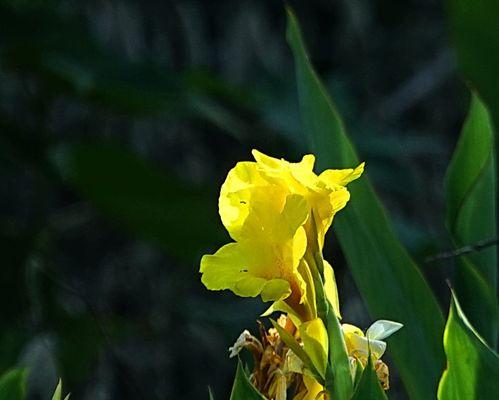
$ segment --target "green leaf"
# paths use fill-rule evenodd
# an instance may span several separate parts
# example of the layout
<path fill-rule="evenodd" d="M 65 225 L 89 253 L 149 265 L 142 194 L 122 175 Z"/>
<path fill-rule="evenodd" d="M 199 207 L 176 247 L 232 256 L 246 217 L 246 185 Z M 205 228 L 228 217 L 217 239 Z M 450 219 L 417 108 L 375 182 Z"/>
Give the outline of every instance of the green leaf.
<path fill-rule="evenodd" d="M 446 188 L 447 196 L 447 225 L 456 246 L 460 247 L 497 236 L 496 221 L 496 194 L 493 133 L 487 110 L 478 97 L 473 95 L 469 113 L 464 125 L 458 144 L 447 172 Z M 470 253 L 458 259 L 455 287 L 456 292 L 462 302 L 464 311 L 473 325 L 494 349 L 497 344 L 497 335 L 499 320 L 499 314 L 496 293 L 497 271 L 497 248 L 491 247 L 478 252 Z"/>
<path fill-rule="evenodd" d="M 327 330 L 329 338 L 329 361 L 327 374 L 326 385 L 326 389 L 332 394 L 332 398 L 340 400 L 347 400 L 351 398 L 353 391 L 353 383 L 350 369 L 350 365 L 348 355 L 344 338 L 338 318 L 335 314 L 332 307 L 330 305 L 327 320 Z"/>
<path fill-rule="evenodd" d="M 371 357 L 369 357 L 368 362 L 363 372 L 352 400 L 386 400 L 387 396 L 382 388 L 374 368 Z"/>
<path fill-rule="evenodd" d="M 382 206 L 366 177 L 350 184 L 351 199 L 346 208 L 336 217 L 335 231 L 357 285 L 363 296 L 373 319 L 389 319 L 403 323 L 405 327 L 403 332 L 390 340 L 390 353 L 412 399 L 428 399 L 434 396 L 444 361 L 444 356 L 441 341 L 444 325 L 443 316 L 436 300 L 423 276 L 405 249 L 398 240 Z M 359 161 L 352 144 L 346 135 L 343 123 L 311 64 L 302 39 L 298 23 L 292 12 L 288 11 L 287 39 L 294 53 L 298 91 L 304 131 L 309 137 L 312 149 L 317 156 L 319 168 L 349 168 L 357 165 Z"/>
<path fill-rule="evenodd" d="M 63 381 L 59 380 L 58 384 L 54 393 L 52 400 L 61 400 L 62 398 L 62 382 Z M 70 396 L 69 394 L 63 399 L 65 400 L 69 400 Z"/>
<path fill-rule="evenodd" d="M 211 388 L 209 386 L 208 388 L 209 400 L 214 400 L 214 398 L 215 400 L 214 395 Z"/>
<path fill-rule="evenodd" d="M 25 398 L 25 390 L 27 374 L 26 370 L 17 369 L 13 369 L 3 374 L 0 378 L 0 400 L 21 400 Z"/>
<path fill-rule="evenodd" d="M 499 23 L 499 2 L 495 0 L 448 0 L 448 12 L 451 30 L 457 53 L 459 67 L 466 77 L 481 96 L 490 109 L 495 127 L 499 130 L 499 80 L 497 72 L 499 68 Z"/>
<path fill-rule="evenodd" d="M 498 399 L 499 395 L 499 358 L 497 354 L 491 350 L 470 324 L 463 312 L 453 292 L 450 309 L 444 336 L 444 346 L 447 357 L 447 368 L 442 376 L 438 391 L 438 400 L 447 400 Z"/>
<path fill-rule="evenodd" d="M 107 215 L 128 229 L 160 244 L 173 255 L 192 262 L 207 245 L 220 243 L 223 237 L 219 228 L 216 204 L 210 202 L 209 198 L 214 198 L 209 191 L 184 183 L 174 176 L 170 176 L 128 151 L 115 146 L 100 144 L 81 144 L 57 147 L 52 155 L 59 172 L 67 183 L 86 199 L 90 201 Z"/>
<path fill-rule="evenodd" d="M 230 400 L 266 400 L 264 396 L 260 393 L 258 391 L 252 384 L 244 371 L 241 361 L 239 359 L 237 367 L 236 374 L 232 390 Z"/>

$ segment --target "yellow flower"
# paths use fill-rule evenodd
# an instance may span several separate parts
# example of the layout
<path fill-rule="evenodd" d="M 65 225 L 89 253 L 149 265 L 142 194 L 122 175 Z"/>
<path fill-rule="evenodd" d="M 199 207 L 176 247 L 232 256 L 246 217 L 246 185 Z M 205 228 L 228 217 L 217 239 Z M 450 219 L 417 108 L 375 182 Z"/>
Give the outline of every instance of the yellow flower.
<path fill-rule="evenodd" d="M 354 170 L 328 170 L 317 176 L 313 171 L 314 155 L 305 155 L 300 163 L 292 163 L 270 157 L 254 150 L 255 162 L 239 162 L 229 173 L 221 189 L 219 200 L 219 212 L 223 223 L 235 243 L 226 244 L 214 254 L 204 256 L 201 261 L 202 281 L 209 290 L 231 289 L 237 295 L 248 297 L 261 296 L 264 301 L 275 301 L 274 309 L 289 312 L 303 321 L 316 318 L 314 286 L 310 268 L 304 257 L 307 251 L 313 258 L 322 248 L 325 234 L 331 223 L 335 213 L 345 206 L 349 198 L 349 193 L 345 187 L 347 183 L 359 176 L 363 170 L 363 163 Z M 336 285 L 332 268 L 325 262 L 325 289 L 327 297 L 339 315 Z"/>
<path fill-rule="evenodd" d="M 230 171 L 226 181 L 222 187 L 219 203 L 220 214 L 223 222 L 232 237 L 236 240 L 237 234 L 248 213 L 247 202 L 251 201 L 251 189 L 257 187 L 276 187 L 288 194 L 299 194 L 306 199 L 309 210 L 315 221 L 316 229 L 312 229 L 312 222 L 310 217 L 307 221 L 306 231 L 310 242 L 318 241 L 319 249 L 323 249 L 324 237 L 332 222 L 334 215 L 344 207 L 350 198 L 346 185 L 360 176 L 364 168 L 364 162 L 354 169 L 332 170 L 327 170 L 318 175 L 313 172 L 315 157 L 311 155 L 305 155 L 299 163 L 292 163 L 282 159 L 277 159 L 266 155 L 254 149 L 252 153 L 257 162 L 240 162 Z"/>
<path fill-rule="evenodd" d="M 213 255 L 205 255 L 201 261 L 202 282 L 211 290 L 231 289 L 235 294 L 245 297 L 253 297 L 261 295 L 263 301 L 274 301 L 286 299 L 290 296 L 293 304 L 302 304 L 306 285 L 298 272 L 298 266 L 306 248 L 306 235 L 302 226 L 307 217 L 307 208 L 305 200 L 299 195 L 287 195 L 281 191 L 270 188 L 254 188 L 251 192 L 251 203 L 248 199 L 247 208 L 248 212 L 242 225 L 236 231 L 228 230 L 237 241 L 224 246 Z"/>

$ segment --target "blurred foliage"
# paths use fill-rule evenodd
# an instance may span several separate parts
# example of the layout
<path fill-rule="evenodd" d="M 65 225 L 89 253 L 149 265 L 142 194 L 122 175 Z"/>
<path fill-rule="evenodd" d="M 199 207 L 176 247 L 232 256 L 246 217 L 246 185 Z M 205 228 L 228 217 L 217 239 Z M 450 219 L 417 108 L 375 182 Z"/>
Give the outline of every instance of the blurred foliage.
<path fill-rule="evenodd" d="M 20 370 L 11 370 L 3 374 L 0 378 L 0 400 L 21 400 L 24 398 L 25 388 L 26 375 L 27 375 L 26 371 Z"/>
<path fill-rule="evenodd" d="M 2 373 L 15 364 L 31 368 L 29 398 L 49 398 L 60 375 L 75 399 L 206 398 L 206 386 L 213 385 L 215 398 L 229 397 L 235 363 L 224 356 L 229 343 L 263 310 L 259 303 L 205 292 L 198 280 L 198 256 L 224 242 L 216 215 L 216 194 L 225 173 L 237 161 L 248 158 L 251 147 L 292 159 L 305 151 L 306 145 L 301 129 L 291 54 L 284 41 L 285 15 L 281 2 L 257 1 L 232 2 L 115 0 L 98 2 L 4 0 L 0 4 L 0 240 L 2 255 L 2 283 L 0 334 L 0 366 Z M 367 161 L 369 176 L 393 217 L 395 231 L 419 261 L 450 244 L 442 227 L 444 203 L 440 184 L 466 108 L 468 92 L 456 77 L 445 31 L 443 5 L 437 0 L 414 2 L 343 0 L 334 2 L 295 2 L 312 56 L 329 89 L 333 89 L 337 103 L 363 160 Z M 346 320 L 369 320 L 337 246 L 332 250 Z M 448 275 L 452 265 L 422 267 L 440 299 L 448 298 L 442 277 Z M 392 391 L 397 398 L 405 398 L 395 373 Z M 336 168 L 342 160 L 331 160 Z"/>

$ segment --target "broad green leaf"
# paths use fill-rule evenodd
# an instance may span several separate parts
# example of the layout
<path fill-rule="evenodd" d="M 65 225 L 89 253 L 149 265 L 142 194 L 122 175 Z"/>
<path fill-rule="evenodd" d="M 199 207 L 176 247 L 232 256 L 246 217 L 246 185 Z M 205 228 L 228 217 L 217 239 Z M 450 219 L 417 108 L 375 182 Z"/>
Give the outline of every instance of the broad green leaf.
<path fill-rule="evenodd" d="M 244 371 L 241 361 L 239 361 L 237 367 L 236 374 L 231 394 L 230 400 L 266 400 L 264 396 L 252 385 L 249 379 Z"/>
<path fill-rule="evenodd" d="M 373 365 L 371 357 L 369 357 L 368 362 L 363 372 L 359 382 L 352 400 L 386 400 L 387 398 L 385 393 L 381 386 Z"/>
<path fill-rule="evenodd" d="M 222 236 L 219 228 L 216 205 L 208 202 L 213 197 L 208 192 L 183 183 L 177 178 L 169 176 L 130 152 L 110 145 L 88 145 L 70 145 L 56 148 L 52 155 L 56 166 L 65 181 L 81 195 L 110 217 L 127 228 L 162 245 L 173 255 L 192 261 L 207 243 L 221 241 Z"/>
<path fill-rule="evenodd" d="M 457 53 L 459 67 L 466 77 L 477 90 L 490 109 L 496 130 L 499 129 L 499 77 L 497 73 L 499 69 L 499 23 L 499 2 L 495 0 L 447 0 L 450 26 Z"/>
<path fill-rule="evenodd" d="M 456 247 L 460 247 L 497 236 L 496 221 L 496 194 L 493 133 L 487 110 L 477 96 L 473 96 L 469 113 L 464 125 L 458 144 L 447 172 L 446 188 L 447 194 L 447 225 Z M 497 343 L 498 318 L 499 318 L 496 292 L 497 270 L 497 248 L 491 247 L 460 257 L 457 261 L 457 270 L 455 284 L 455 290 L 463 305 L 464 312 L 477 330 L 494 349 Z"/>
<path fill-rule="evenodd" d="M 438 400 L 464 400 L 499 399 L 499 356 L 491 350 L 474 329 L 464 314 L 456 297 L 452 294 L 451 304 L 444 336 L 444 346 L 447 357 L 447 368 L 442 376 L 438 391 Z"/>
<path fill-rule="evenodd" d="M 0 400 L 23 400 L 25 397 L 25 389 L 27 374 L 26 370 L 17 369 L 13 369 L 3 374 L 0 378 Z"/>
<path fill-rule="evenodd" d="M 351 199 L 346 208 L 336 217 L 335 230 L 357 285 L 363 296 L 373 319 L 389 319 L 403 323 L 404 331 L 389 341 L 390 353 L 412 399 L 428 399 L 433 397 L 437 387 L 439 377 L 444 364 L 444 356 L 441 341 L 444 325 L 443 316 L 436 300 L 423 276 L 405 249 L 398 240 L 382 206 L 368 180 L 364 177 L 350 185 Z M 298 91 L 304 131 L 309 137 L 312 151 L 316 154 L 319 168 L 349 168 L 360 164 L 354 148 L 347 136 L 342 121 L 331 100 L 311 64 L 302 39 L 298 23 L 292 12 L 288 12 L 287 39 L 294 53 Z"/>
<path fill-rule="evenodd" d="M 332 398 L 339 400 L 347 400 L 351 398 L 353 391 L 353 383 L 350 369 L 350 365 L 345 342 L 338 317 L 335 314 L 332 307 L 329 307 L 329 311 L 327 317 L 327 330 L 329 338 L 329 359 L 328 370 L 326 374 L 326 389 L 332 394 Z"/>

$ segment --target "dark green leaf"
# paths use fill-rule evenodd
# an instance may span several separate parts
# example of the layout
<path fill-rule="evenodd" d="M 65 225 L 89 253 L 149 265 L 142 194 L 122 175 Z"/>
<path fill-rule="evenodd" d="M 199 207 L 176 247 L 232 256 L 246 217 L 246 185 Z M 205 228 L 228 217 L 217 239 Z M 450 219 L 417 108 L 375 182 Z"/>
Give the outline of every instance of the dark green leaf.
<path fill-rule="evenodd" d="M 499 398 L 499 359 L 498 355 L 491 350 L 470 324 L 463 312 L 456 297 L 452 294 L 451 304 L 444 336 L 444 346 L 447 357 L 447 368 L 441 379 L 438 392 L 438 400 L 451 400 L 494 399 Z"/>
<path fill-rule="evenodd" d="M 404 332 L 390 340 L 389 351 L 412 399 L 428 399 L 434 397 L 440 374 L 444 364 L 444 356 L 441 340 L 444 324 L 442 313 L 435 298 L 416 265 L 397 238 L 382 206 L 366 177 L 350 184 L 351 200 L 347 207 L 336 217 L 335 230 L 355 280 L 367 304 L 370 313 L 374 319 L 386 318 L 404 323 Z M 310 63 L 296 18 L 289 11 L 287 37 L 294 54 L 299 98 L 304 130 L 309 137 L 312 151 L 317 155 L 319 168 L 350 168 L 357 165 L 359 161 L 352 144 L 346 135 L 343 124 L 326 91 Z"/>
<path fill-rule="evenodd" d="M 363 372 L 358 385 L 355 393 L 351 400 L 386 400 L 387 398 L 384 391 L 381 386 L 373 365 L 371 357 L 369 357 L 368 362 Z"/>
<path fill-rule="evenodd" d="M 108 145 L 71 145 L 57 148 L 53 155 L 58 169 L 65 180 L 83 196 L 108 215 L 126 227 L 160 244 L 173 255 L 192 261 L 199 256 L 199 252 L 211 243 L 217 242 L 222 237 L 218 222 L 216 205 L 211 203 L 209 199 L 216 198 L 211 193 L 188 185 L 173 176 L 168 176 L 128 151 Z"/>
<path fill-rule="evenodd" d="M 241 362 L 239 360 L 238 364 L 235 378 L 231 394 L 230 400 L 266 400 L 264 396 L 258 392 L 258 391 L 251 383 L 245 372 Z"/>
<path fill-rule="evenodd" d="M 499 78 L 497 72 L 499 68 L 499 23 L 499 2 L 495 0 L 479 0 L 475 1 L 465 0 L 448 0 L 448 6 L 450 25 L 457 52 L 459 67 L 466 77 L 478 91 L 490 109 L 495 126 L 499 130 Z"/>
<path fill-rule="evenodd" d="M 27 375 L 26 371 L 18 369 L 14 369 L 7 372 L 3 374 L 0 378 L 0 400 L 23 400 L 25 397 L 25 388 Z"/>
<path fill-rule="evenodd" d="M 446 183 L 447 197 L 447 225 L 457 248 L 497 236 L 496 221 L 496 187 L 495 183 L 493 133 L 487 110 L 476 96 L 473 96 L 468 117 L 465 122 L 459 141 L 448 170 Z M 462 257 L 458 261 L 455 285 L 456 292 L 463 304 L 463 308 L 471 323 L 494 349 L 496 345 L 499 314 L 496 294 L 497 268 L 497 252 L 494 246 Z"/>

